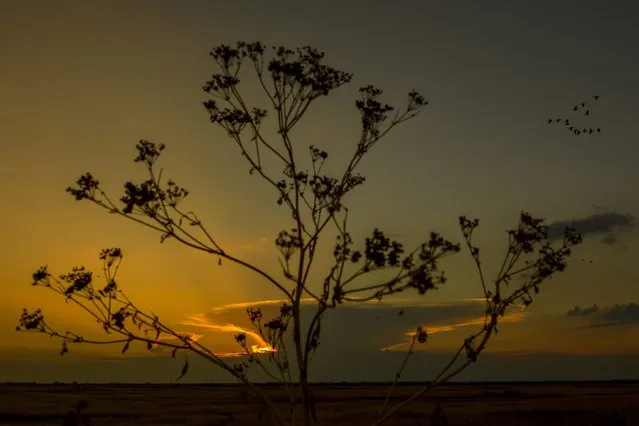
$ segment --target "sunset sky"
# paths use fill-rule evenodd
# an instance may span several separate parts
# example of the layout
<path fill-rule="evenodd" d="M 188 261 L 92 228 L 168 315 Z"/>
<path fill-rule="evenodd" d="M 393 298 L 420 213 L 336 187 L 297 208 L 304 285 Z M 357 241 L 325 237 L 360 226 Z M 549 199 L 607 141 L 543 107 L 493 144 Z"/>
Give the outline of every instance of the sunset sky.
<path fill-rule="evenodd" d="M 5 290 L 0 301 L 0 381 L 174 381 L 182 364 L 161 351 L 120 354 L 121 347 L 74 346 L 60 358 L 58 340 L 14 331 L 23 308 L 42 308 L 49 324 L 100 337 L 99 328 L 87 315 L 46 289 L 31 287 L 31 274 L 42 264 L 59 275 L 80 264 L 98 271 L 100 248 L 121 247 L 124 255 L 118 282 L 130 298 L 180 330 L 198 334 L 217 353 L 236 351 L 233 333 L 247 325 L 246 304 L 262 301 L 266 310 L 276 307 L 281 295 L 256 274 L 171 241 L 160 244 L 160 235 L 86 202 L 77 202 L 63 190 L 89 170 L 116 200 L 125 181 L 146 179 L 143 168 L 133 162 L 136 141 L 146 139 L 167 145 L 160 161 L 166 175 L 190 191 L 184 209 L 194 211 L 227 252 L 281 276 L 274 241 L 279 231 L 293 225 L 274 190 L 254 175 L 226 133 L 209 122 L 202 85 L 218 69 L 208 52 L 217 44 L 259 40 L 267 45 L 312 46 L 326 53 L 325 63 L 354 74 L 352 82 L 313 104 L 293 136 L 303 155 L 312 143 L 328 151 L 331 170 L 344 168 L 359 136 L 359 117 L 354 105 L 360 86 L 372 84 L 384 90 L 384 100 L 399 107 L 413 88 L 430 100 L 423 113 L 391 133 L 365 157 L 359 170 L 368 181 L 347 197 L 352 237 L 360 244 L 376 226 L 413 248 L 435 230 L 457 243 L 463 239 L 456 222 L 459 215 L 481 218 L 477 239 L 490 278 L 497 272 L 507 245 L 505 230 L 515 226 L 521 209 L 545 218 L 553 226 L 574 225 L 585 237 L 565 272 L 545 283 L 530 309 L 514 308 L 480 360 L 459 378 L 465 380 L 639 379 L 639 233 L 637 229 L 639 166 L 637 99 L 639 92 L 639 4 L 626 0 L 408 1 L 283 1 L 58 1 L 3 2 L 0 6 L 0 189 L 3 193 L 0 280 Z M 427 345 L 420 348 L 404 379 L 428 381 L 466 336 L 480 327 L 474 322 L 482 316 L 481 287 L 468 251 L 442 261 L 450 281 L 424 296 L 405 293 L 382 304 L 346 305 L 328 313 L 322 342 L 311 373 L 314 380 L 392 380 L 403 354 L 407 332 L 420 324 L 433 332 Z M 224 373 L 196 361 L 186 381 L 230 380 Z M 602 132 L 577 136 L 547 119 L 566 117 Z M 317 275 L 330 266 L 332 241 L 326 240 L 317 261 Z M 239 87 L 250 98 L 261 88 L 247 73 Z M 588 102 L 590 116 L 575 114 L 574 104 Z"/>

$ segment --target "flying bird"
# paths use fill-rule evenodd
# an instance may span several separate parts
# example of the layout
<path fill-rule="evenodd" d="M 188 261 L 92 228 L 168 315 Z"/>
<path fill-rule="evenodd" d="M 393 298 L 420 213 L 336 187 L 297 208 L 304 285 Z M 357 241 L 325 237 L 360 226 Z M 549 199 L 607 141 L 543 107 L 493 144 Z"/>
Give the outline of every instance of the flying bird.
<path fill-rule="evenodd" d="M 596 132 L 598 133 L 602 132 L 600 128 L 577 128 L 578 123 L 581 119 L 572 117 L 574 118 L 561 117 L 563 118 L 548 118 L 547 122 L 549 125 L 557 123 L 557 124 L 561 123 L 571 132 L 575 135 L 591 135 Z M 583 101 L 576 104 L 572 107 L 572 111 L 575 112 L 580 111 L 582 115 L 590 117 L 591 115 L 590 108 L 586 108 L 587 102 Z M 595 101 L 599 99 L 600 95 L 592 95 L 591 98 L 595 100 Z"/>
<path fill-rule="evenodd" d="M 398 316 L 402 316 L 404 314 L 404 310 L 403 309 L 398 312 Z"/>

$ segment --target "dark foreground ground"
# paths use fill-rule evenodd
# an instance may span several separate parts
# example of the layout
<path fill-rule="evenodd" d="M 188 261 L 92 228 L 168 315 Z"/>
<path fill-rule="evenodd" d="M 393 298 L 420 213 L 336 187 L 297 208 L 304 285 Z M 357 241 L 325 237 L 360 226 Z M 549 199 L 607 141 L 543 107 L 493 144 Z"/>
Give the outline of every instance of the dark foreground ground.
<path fill-rule="evenodd" d="M 0 425 L 62 425 L 66 413 L 82 400 L 88 401 L 88 407 L 82 411 L 91 425 L 265 425 L 270 423 L 257 417 L 262 405 L 255 399 L 248 401 L 239 386 L 189 385 L 109 385 L 65 384 L 55 385 L 20 384 L 0 384 Z M 436 402 L 440 403 L 449 425 L 513 425 L 599 425 L 604 426 L 639 425 L 639 382 L 483 384 L 447 384 L 410 405 L 386 423 L 390 425 L 430 425 L 429 415 L 434 409 Z M 386 397 L 387 385 L 318 385 L 314 389 L 321 424 L 334 425 L 369 425 Z M 277 400 L 283 401 L 284 393 L 274 387 L 264 386 L 263 390 Z M 396 389 L 399 401 L 417 388 L 405 385 Z"/>

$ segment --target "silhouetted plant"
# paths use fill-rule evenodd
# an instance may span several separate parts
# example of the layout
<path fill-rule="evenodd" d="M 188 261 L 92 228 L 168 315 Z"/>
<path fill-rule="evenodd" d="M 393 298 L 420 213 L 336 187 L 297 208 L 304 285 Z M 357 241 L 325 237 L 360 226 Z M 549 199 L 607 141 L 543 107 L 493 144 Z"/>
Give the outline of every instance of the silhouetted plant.
<path fill-rule="evenodd" d="M 430 414 L 430 426 L 448 426 L 449 424 L 448 419 L 443 410 L 441 403 L 437 402 L 435 410 Z"/>
<path fill-rule="evenodd" d="M 160 233 L 160 242 L 172 238 L 187 246 L 214 255 L 221 266 L 224 260 L 246 267 L 277 288 L 285 298 L 276 317 L 265 319 L 260 308 L 249 308 L 246 313 L 257 332 L 270 345 L 265 352 L 250 346 L 244 333 L 234 336 L 247 357 L 233 365 L 188 335 L 174 330 L 152 313 L 142 312 L 124 293 L 115 279 L 123 256 L 119 247 L 101 250 L 105 285 L 97 288 L 92 273 L 81 266 L 73 268 L 70 273 L 54 277 L 44 265 L 33 274 L 33 285 L 47 287 L 86 310 L 114 340 L 91 341 L 70 331 L 58 332 L 48 324 L 40 310 L 23 312 L 18 329 L 45 333 L 62 339 L 62 355 L 71 343 L 120 343 L 124 354 L 136 340 L 150 348 L 161 345 L 186 356 L 179 379 L 188 373 L 188 353 L 197 354 L 225 370 L 264 401 L 274 424 L 289 424 L 300 419 L 305 426 L 316 421 L 314 398 L 309 386 L 308 367 L 321 341 L 321 326 L 326 312 L 342 304 L 384 299 L 387 295 L 410 290 L 422 295 L 447 282 L 438 262 L 462 248 L 434 232 L 411 251 L 376 228 L 358 249 L 348 230 L 348 210 L 344 203 L 345 196 L 366 181 L 356 170 L 362 159 L 390 130 L 419 114 L 429 101 L 415 91 L 409 91 L 405 108 L 390 115 L 396 109 L 380 101 L 382 91 L 370 85 L 361 87 L 355 106 L 361 115 L 361 133 L 344 173 L 335 177 L 322 171 L 329 153 L 313 145 L 307 147 L 310 165 L 302 167 L 298 148 L 290 138 L 291 131 L 315 100 L 350 82 L 352 75 L 323 64 L 324 54 L 307 46 L 294 51 L 283 47 L 274 48 L 271 56 L 263 43 L 238 43 L 236 47 L 220 45 L 210 53 L 222 71 L 213 75 L 203 88 L 212 97 L 204 103 L 212 123 L 223 128 L 249 164 L 249 174 L 257 174 L 273 188 L 277 201 L 291 216 L 292 228 L 280 231 L 275 241 L 283 276 L 279 278 L 237 257 L 218 243 L 196 214 L 181 207 L 189 192 L 170 179 L 164 182 L 156 163 L 166 146 L 145 140 L 138 142 L 135 162 L 143 164 L 149 177 L 140 183 L 126 182 L 118 206 L 89 172 L 66 190 L 77 200 L 84 200 Z M 406 355 L 374 423 L 380 424 L 396 411 L 475 362 L 508 309 L 517 302 L 529 305 L 542 282 L 564 269 L 572 247 L 582 241 L 573 229 L 567 229 L 561 246 L 552 248 L 544 222 L 522 211 L 517 227 L 508 231 L 508 249 L 500 271 L 492 284 L 485 280 L 478 249 L 472 242 L 478 219 L 458 218 L 466 245 L 478 269 L 486 306 L 484 326 L 465 340 L 449 364 L 435 378 L 409 399 L 389 408 L 392 393 L 416 344 L 427 342 L 427 331 L 418 326 Z M 247 62 L 253 69 L 275 115 L 278 129 L 274 138 L 266 138 L 260 127 L 270 111 L 247 105 L 239 92 L 239 70 Z M 285 388 L 290 402 L 289 414 L 282 413 L 247 376 L 248 365 L 256 365 Z M 309 276 L 318 248 L 320 235 L 332 228 L 337 234 L 332 251 L 333 261 L 318 291 L 309 285 Z M 307 330 L 302 330 L 301 307 L 303 297 L 312 299 L 316 307 Z M 394 272 L 391 278 L 361 285 L 362 278 L 382 271 Z M 264 155 L 273 156 L 281 169 L 265 166 Z M 292 347 L 287 347 L 285 336 L 291 336 Z M 515 280 L 526 273 L 527 281 Z"/>
<path fill-rule="evenodd" d="M 89 405 L 88 401 L 84 400 L 81 400 L 77 403 L 75 408 L 68 411 L 63 418 L 61 425 L 64 426 L 90 426 L 90 419 L 88 415 L 82 413 Z"/>

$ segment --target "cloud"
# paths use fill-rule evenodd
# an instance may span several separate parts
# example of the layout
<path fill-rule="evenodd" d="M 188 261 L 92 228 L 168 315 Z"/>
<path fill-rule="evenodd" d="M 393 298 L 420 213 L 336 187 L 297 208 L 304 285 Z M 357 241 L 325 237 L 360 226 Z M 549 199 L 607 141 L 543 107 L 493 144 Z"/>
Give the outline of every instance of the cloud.
<path fill-rule="evenodd" d="M 587 328 L 596 327 L 613 326 L 633 323 L 639 323 L 639 305 L 633 302 L 626 304 L 616 304 L 607 308 L 600 308 L 595 304 L 587 308 L 583 308 L 576 306 L 567 312 L 567 316 L 576 317 L 590 317 L 595 322 L 586 326 Z"/>
<path fill-rule="evenodd" d="M 603 320 L 618 322 L 639 322 L 639 306 L 635 303 L 628 303 L 630 304 L 620 305 L 616 304 L 610 308 L 602 312 L 601 316 Z"/>
<path fill-rule="evenodd" d="M 322 319 L 321 353 L 342 353 L 346 351 L 365 353 L 394 350 L 405 351 L 417 327 L 422 327 L 431 335 L 437 334 L 436 345 L 438 351 L 458 343 L 459 337 L 443 338 L 438 336 L 451 332 L 472 327 L 479 328 L 483 325 L 485 308 L 483 299 L 464 299 L 449 303 L 420 303 L 413 300 L 398 300 L 391 302 L 371 302 L 341 305 L 328 311 Z M 233 337 L 235 333 L 244 332 L 252 347 L 263 352 L 269 351 L 269 346 L 254 330 L 248 319 L 246 308 L 251 307 L 259 307 L 263 313 L 264 323 L 277 315 L 284 300 L 264 300 L 260 301 L 233 304 L 216 307 L 207 312 L 188 316 L 180 325 L 195 329 L 198 334 L 210 335 L 216 342 L 214 351 L 221 356 L 239 356 L 238 347 Z M 317 308 L 316 302 L 312 299 L 303 299 L 302 308 L 302 327 L 305 331 Z M 503 318 L 501 323 L 516 322 L 524 319 L 525 312 L 515 312 Z M 433 350 L 432 344 L 420 346 L 419 350 Z M 220 347 L 222 341 L 226 342 Z"/>
<path fill-rule="evenodd" d="M 618 240 L 619 233 L 628 232 L 634 229 L 636 225 L 636 219 L 631 213 L 622 214 L 614 211 L 596 214 L 587 217 L 561 221 L 556 221 L 549 224 L 548 235 L 550 240 L 557 240 L 562 238 L 565 227 L 573 227 L 585 237 L 591 235 L 603 235 L 602 242 L 609 245 L 615 244 Z"/>
<path fill-rule="evenodd" d="M 569 316 L 588 316 L 599 311 L 599 309 L 598 305 L 594 304 L 591 307 L 583 308 L 576 306 L 572 309 L 567 312 L 568 317 Z"/>

